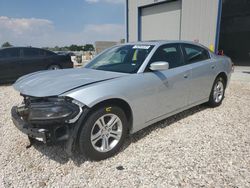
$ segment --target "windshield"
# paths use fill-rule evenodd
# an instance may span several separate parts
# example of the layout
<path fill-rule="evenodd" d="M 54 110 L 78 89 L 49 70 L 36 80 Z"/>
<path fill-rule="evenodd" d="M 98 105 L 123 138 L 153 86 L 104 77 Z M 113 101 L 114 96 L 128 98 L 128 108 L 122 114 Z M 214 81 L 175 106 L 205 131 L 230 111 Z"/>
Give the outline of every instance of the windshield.
<path fill-rule="evenodd" d="M 136 73 L 139 69 L 153 48 L 155 46 L 151 45 L 126 45 L 122 46 L 117 46 L 110 49 L 105 52 L 96 58 L 88 64 L 85 68 L 86 68 L 109 71 L 125 73 Z"/>

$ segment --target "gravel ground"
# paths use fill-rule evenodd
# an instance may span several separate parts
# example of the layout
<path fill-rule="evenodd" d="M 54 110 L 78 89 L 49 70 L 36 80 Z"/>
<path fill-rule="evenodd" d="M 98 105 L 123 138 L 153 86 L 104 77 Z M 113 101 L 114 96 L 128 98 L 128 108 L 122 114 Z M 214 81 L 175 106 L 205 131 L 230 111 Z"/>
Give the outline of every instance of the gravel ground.
<path fill-rule="evenodd" d="M 10 112 L 11 106 L 18 103 L 21 99 L 18 93 L 13 90 L 11 86 L 0 86 L 0 183 L 0 187 L 121 187 L 213 187 L 250 187 L 250 83 L 233 81 L 227 91 L 226 99 L 221 107 L 213 109 L 208 108 L 203 105 L 184 112 L 152 126 L 134 135 L 128 139 L 122 152 L 111 159 L 99 162 L 90 162 L 80 157 L 68 158 L 61 146 L 46 147 L 42 145 L 36 145 L 27 150 L 25 147 L 28 143 L 26 136 L 19 132 L 14 126 L 10 118 Z"/>

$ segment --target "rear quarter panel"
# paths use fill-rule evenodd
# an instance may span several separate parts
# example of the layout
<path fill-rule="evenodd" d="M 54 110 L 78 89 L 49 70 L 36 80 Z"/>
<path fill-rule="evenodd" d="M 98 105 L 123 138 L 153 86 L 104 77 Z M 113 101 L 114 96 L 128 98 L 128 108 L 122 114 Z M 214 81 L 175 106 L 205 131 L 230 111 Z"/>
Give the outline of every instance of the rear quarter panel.
<path fill-rule="evenodd" d="M 216 76 L 222 72 L 226 74 L 227 76 L 227 86 L 229 85 L 231 78 L 232 70 L 232 66 L 233 64 L 230 58 L 226 56 L 221 56 L 213 54 L 212 57 L 214 60 L 216 64 Z"/>

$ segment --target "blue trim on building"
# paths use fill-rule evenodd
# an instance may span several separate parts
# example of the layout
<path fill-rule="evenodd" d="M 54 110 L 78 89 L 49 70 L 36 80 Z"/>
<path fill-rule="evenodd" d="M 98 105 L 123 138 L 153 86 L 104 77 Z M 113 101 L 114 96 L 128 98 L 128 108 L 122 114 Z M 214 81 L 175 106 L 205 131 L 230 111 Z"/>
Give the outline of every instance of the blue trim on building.
<path fill-rule="evenodd" d="M 141 25 L 141 9 L 143 8 L 139 7 L 138 8 L 138 26 L 137 30 L 138 28 L 138 33 L 137 40 L 140 41 L 141 41 L 141 28 L 142 30 Z"/>
<path fill-rule="evenodd" d="M 125 10 L 126 8 L 125 12 L 126 10 L 125 14 L 127 15 L 125 15 L 126 19 L 125 17 L 126 21 L 125 19 L 126 27 L 126 42 L 129 42 L 129 13 L 128 4 L 128 0 L 126 0 Z"/>
<path fill-rule="evenodd" d="M 142 8 L 146 8 L 149 7 L 166 3 L 173 1 L 177 1 L 175 0 L 164 0 L 166 1 L 162 1 L 153 3 L 143 6 L 138 7 L 137 24 L 137 40 L 140 41 L 141 41 L 142 38 L 141 33 L 142 28 L 140 27 L 142 26 L 141 21 L 142 23 L 141 16 Z M 215 48 L 215 52 L 218 52 L 219 45 L 220 31 L 221 24 L 222 8 L 222 4 L 223 4 L 222 0 L 218 0 L 218 9 L 217 26 L 216 31 Z M 127 41 L 129 41 L 128 36 L 129 38 L 128 23 L 128 8 L 126 12 L 127 14 L 126 18 L 127 20 L 126 22 L 127 26 Z M 128 0 L 126 0 L 126 8 L 128 5 Z"/>
<path fill-rule="evenodd" d="M 222 0 L 218 0 L 218 10 L 217 25 L 216 33 L 215 48 L 215 52 L 217 53 L 219 49 L 219 45 L 220 33 L 221 22 L 222 10 L 222 2 L 223 4 Z"/>

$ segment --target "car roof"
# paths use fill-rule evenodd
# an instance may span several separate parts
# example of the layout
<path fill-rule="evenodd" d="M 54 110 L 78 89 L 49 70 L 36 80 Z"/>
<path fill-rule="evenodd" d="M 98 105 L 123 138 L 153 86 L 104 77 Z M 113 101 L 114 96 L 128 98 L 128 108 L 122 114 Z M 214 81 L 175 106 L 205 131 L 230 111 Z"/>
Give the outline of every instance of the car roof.
<path fill-rule="evenodd" d="M 14 49 L 18 48 L 16 49 L 23 48 L 36 49 L 41 49 L 44 50 L 42 48 L 32 47 L 27 46 L 29 47 L 26 46 L 26 47 L 19 46 L 21 47 L 17 46 L 19 47 L 15 46 L 11 46 L 13 47 L 4 47 L 0 48 L 1 50 L 4 49 Z"/>
<path fill-rule="evenodd" d="M 42 50 L 54 53 L 56 54 L 56 53 L 50 50 L 45 49 L 36 47 L 31 47 L 27 46 L 29 47 L 25 46 L 27 47 L 21 47 L 14 46 L 10 47 L 4 47 L 0 48 L 0 50 L 9 49 L 22 49 L 20 48 L 24 49 L 23 48 L 29 49 L 33 49 Z"/>
<path fill-rule="evenodd" d="M 147 41 L 143 41 L 133 42 L 127 43 L 124 45 L 151 45 L 158 46 L 166 44 L 181 43 L 194 45 L 199 46 L 208 50 L 209 50 L 208 48 L 201 44 L 197 42 L 188 41 L 182 40 L 151 40 Z"/>

